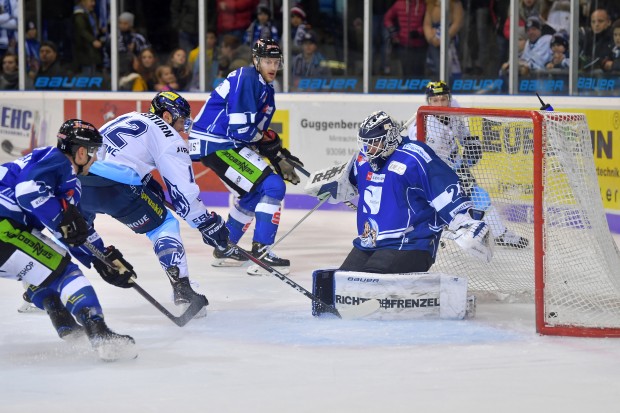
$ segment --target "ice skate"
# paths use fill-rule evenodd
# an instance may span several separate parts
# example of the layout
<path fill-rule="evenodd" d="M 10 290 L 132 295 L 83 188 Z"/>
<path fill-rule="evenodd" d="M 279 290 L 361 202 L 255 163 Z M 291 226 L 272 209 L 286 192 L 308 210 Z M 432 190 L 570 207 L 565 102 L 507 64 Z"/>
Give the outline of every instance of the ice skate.
<path fill-rule="evenodd" d="M 102 316 L 95 314 L 91 314 L 90 308 L 86 308 L 81 311 L 79 316 L 91 344 L 91 345 L 101 359 L 105 361 L 113 361 L 130 359 L 134 359 L 138 356 L 136 348 L 135 342 L 131 336 L 127 335 L 122 335 L 115 333 L 108 328 Z"/>
<path fill-rule="evenodd" d="M 277 257 L 274 253 L 270 251 L 261 259 L 262 262 L 270 266 L 279 272 L 285 275 L 289 274 L 290 270 L 290 260 Z M 270 246 L 253 241 L 251 254 L 256 258 L 260 258 Z M 269 272 L 256 264 L 254 264 L 248 267 L 247 274 L 252 275 L 269 275 Z"/>
<path fill-rule="evenodd" d="M 210 264 L 215 267 L 238 267 L 243 265 L 248 262 L 248 259 L 239 252 L 240 248 L 235 246 L 231 246 L 227 251 L 221 251 L 215 247 L 213 251 L 214 261 Z"/>
<path fill-rule="evenodd" d="M 528 239 L 517 235 L 517 234 L 510 230 L 506 229 L 503 234 L 498 237 L 494 239 L 496 245 L 506 247 L 520 249 L 527 247 L 529 243 Z"/>
<path fill-rule="evenodd" d="M 78 324 L 73 316 L 69 311 L 62 303 L 59 296 L 53 295 L 44 299 L 43 306 L 49 317 L 57 333 L 61 339 L 68 341 L 75 341 L 85 336 L 84 328 Z"/>
<path fill-rule="evenodd" d="M 193 318 L 201 318 L 206 317 L 207 313 L 206 308 L 208 301 L 205 296 L 197 293 L 192 289 L 192 286 L 188 277 L 179 278 L 179 272 L 178 267 L 172 266 L 167 269 L 167 274 L 173 289 L 173 299 L 175 305 L 181 307 L 184 312 L 193 302 L 198 301 L 204 306 Z"/>

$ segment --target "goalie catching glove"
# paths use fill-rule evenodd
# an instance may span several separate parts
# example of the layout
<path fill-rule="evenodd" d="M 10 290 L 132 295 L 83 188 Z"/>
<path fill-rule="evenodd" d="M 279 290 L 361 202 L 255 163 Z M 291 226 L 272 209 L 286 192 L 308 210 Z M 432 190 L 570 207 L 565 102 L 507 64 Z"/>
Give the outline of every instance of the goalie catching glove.
<path fill-rule="evenodd" d="M 268 159 L 276 171 L 283 179 L 296 185 L 301 181 L 295 170 L 295 165 L 302 166 L 303 168 L 303 164 L 298 158 L 294 156 L 286 149 L 282 147 L 282 140 L 276 132 L 270 129 L 263 132 L 263 137 L 258 143 L 257 147 L 260 154 Z"/>
<path fill-rule="evenodd" d="M 468 213 L 460 213 L 456 215 L 448 227 L 448 231 L 446 238 L 454 240 L 465 252 L 474 257 L 486 262 L 490 262 L 493 256 L 493 252 L 490 240 L 489 226 L 482 220 L 485 212 L 473 209 L 468 209 Z"/>
<path fill-rule="evenodd" d="M 62 219 L 57 230 L 62 234 L 61 240 L 68 245 L 73 246 L 78 246 L 82 244 L 87 240 L 88 234 L 88 226 L 79 210 L 75 205 L 67 203 L 65 200 L 61 200 L 61 205 L 63 209 L 63 214 Z"/>
<path fill-rule="evenodd" d="M 122 288 L 129 288 L 133 287 L 133 278 L 137 276 L 133 269 L 132 265 L 128 263 L 118 249 L 111 245 L 104 250 L 104 254 L 108 262 L 114 265 L 114 269 L 102 261 L 98 260 L 93 261 L 93 266 L 102 278 L 105 281 L 112 285 Z"/>
<path fill-rule="evenodd" d="M 199 226 L 198 229 L 201 233 L 204 242 L 209 245 L 222 251 L 228 250 L 229 235 L 229 231 L 224 220 L 214 212 L 211 212 L 206 221 Z"/>

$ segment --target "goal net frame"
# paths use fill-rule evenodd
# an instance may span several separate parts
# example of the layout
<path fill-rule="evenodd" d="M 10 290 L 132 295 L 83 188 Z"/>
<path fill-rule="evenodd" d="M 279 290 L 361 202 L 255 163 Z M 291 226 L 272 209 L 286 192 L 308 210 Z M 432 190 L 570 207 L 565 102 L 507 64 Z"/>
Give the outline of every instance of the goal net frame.
<path fill-rule="evenodd" d="M 531 121 L 532 131 L 523 130 L 519 132 L 531 133 L 532 145 L 532 174 L 533 194 L 531 205 L 532 238 L 528 247 L 533 255 L 533 299 L 535 307 L 536 332 L 547 335 L 593 337 L 620 337 L 620 254 L 608 228 L 598 185 L 592 189 L 593 182 L 598 182 L 593 157 L 585 156 L 587 149 L 592 154 L 589 131 L 584 114 L 525 110 L 420 106 L 417 112 L 416 126 L 418 140 L 426 142 L 428 116 L 442 116 L 446 118 L 463 118 L 474 121 L 479 119 L 518 124 Z M 611 284 L 609 297 L 600 298 L 603 309 L 590 306 L 590 297 L 599 293 L 584 293 L 589 296 L 585 299 L 572 299 L 576 308 L 572 308 L 569 300 L 563 303 L 565 309 L 562 314 L 574 313 L 577 322 L 554 319 L 557 306 L 549 304 L 546 286 L 549 266 L 558 262 L 558 256 L 549 257 L 546 255 L 552 246 L 548 245 L 549 240 L 546 235 L 556 231 L 553 220 L 545 214 L 545 207 L 549 211 L 554 207 L 545 198 L 545 173 L 554 174 L 552 168 L 560 161 L 553 159 L 558 150 L 549 140 L 552 132 L 549 128 L 554 127 L 560 131 L 561 126 L 552 126 L 553 122 L 561 125 L 564 119 L 570 119 L 576 125 L 574 134 L 579 142 L 579 161 L 586 166 L 576 172 L 578 178 L 584 175 L 585 184 L 590 192 L 598 194 L 598 199 L 592 199 L 592 205 L 576 225 L 576 231 L 572 228 L 563 229 L 569 233 L 577 231 L 587 231 L 590 226 L 600 228 L 603 235 L 595 235 L 595 241 L 605 244 L 605 250 L 592 248 L 601 255 L 598 259 L 604 263 L 609 273 L 601 276 L 606 277 L 604 281 Z M 459 274 L 461 263 L 455 263 L 453 267 L 448 267 L 448 271 Z M 463 275 L 475 280 L 477 273 L 473 270 Z M 479 136 L 483 145 L 483 160 L 485 155 L 485 137 Z M 472 130 L 471 135 L 482 135 L 482 130 Z M 569 282 L 564 282 L 570 287 L 560 286 L 559 290 L 573 288 Z M 571 174 L 571 167 L 567 167 L 561 174 Z M 454 262 L 469 259 L 463 255 L 463 258 L 453 258 Z M 574 284 L 579 284 L 579 274 L 576 275 Z M 580 300 L 588 302 L 582 309 Z M 441 247 L 438 253 L 438 262 L 442 253 Z M 580 248 L 576 240 L 573 248 Z M 439 265 L 439 272 L 447 269 Z M 572 157 L 572 153 L 568 151 L 567 159 Z M 494 246 L 497 255 L 500 247 Z M 585 313 L 582 321 L 580 312 Z M 547 218 L 550 226 L 545 226 Z M 557 293 L 554 285 L 552 293 Z M 615 253 L 615 257 L 606 257 Z M 593 218 L 592 224 L 588 217 Z M 600 300 L 595 296 L 594 301 Z M 604 313 L 605 317 L 598 316 Z M 529 162 L 523 166 L 529 166 Z"/>

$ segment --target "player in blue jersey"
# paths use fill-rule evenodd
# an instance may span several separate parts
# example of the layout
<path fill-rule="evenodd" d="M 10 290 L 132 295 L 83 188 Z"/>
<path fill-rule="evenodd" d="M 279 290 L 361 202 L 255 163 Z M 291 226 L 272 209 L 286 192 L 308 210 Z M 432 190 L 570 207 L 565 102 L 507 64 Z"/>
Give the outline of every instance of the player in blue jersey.
<path fill-rule="evenodd" d="M 200 231 L 205 243 L 215 248 L 228 249 L 228 232 L 224 220 L 214 212 L 209 212 L 199 197 L 200 190 L 195 182 L 187 145 L 178 132 L 187 132 L 191 126 L 191 111 L 188 102 L 176 92 L 166 91 L 155 94 L 148 113 L 130 112 L 110 121 L 101 127 L 104 144 L 88 175 L 80 177 L 83 189 L 82 207 L 87 222 L 92 222 L 99 213 L 108 214 L 124 224 L 136 233 L 147 235 L 152 242 L 154 251 L 172 286 L 175 305 L 186 306 L 198 300 L 207 306 L 206 297 L 193 291 L 189 278 L 187 260 L 178 221 L 166 207 L 163 189 L 150 175 L 155 168 L 160 173 L 170 195 L 171 202 L 177 214 L 192 227 Z M 206 316 L 206 310 L 196 316 Z"/>
<path fill-rule="evenodd" d="M 135 342 L 130 336 L 116 334 L 109 329 L 104 321 L 103 312 L 95 291 L 78 266 L 72 262 L 68 251 L 42 232 L 46 228 L 66 246 L 76 248 L 87 240 L 89 233 L 88 226 L 80 212 L 81 187 L 76 174 L 87 173 L 96 157 L 95 153 L 102 143 L 102 137 L 92 124 L 76 120 L 58 138 L 58 147 L 45 147 L 36 149 L 31 153 L 14 161 L 0 166 L 0 277 L 19 280 L 29 285 L 24 297 L 38 307 L 47 310 L 60 338 L 77 337 L 85 332 L 101 357 L 108 360 L 124 357 L 135 357 Z M 135 274 L 117 249 L 117 253 L 112 259 L 117 268 L 102 275 L 105 280 L 114 284 L 129 284 Z M 98 244 L 104 245 L 99 237 Z"/>
<path fill-rule="evenodd" d="M 194 161 L 200 161 L 213 170 L 226 185 L 237 197 L 228 217 L 227 224 L 232 242 L 236 244 L 256 216 L 256 227 L 254 232 L 251 253 L 284 273 L 288 273 L 290 265 L 289 260 L 277 257 L 271 252 L 266 253 L 274 241 L 279 224 L 281 204 L 285 194 L 285 180 L 297 185 L 301 181 L 295 171 L 295 164 L 304 165 L 286 149 L 282 147 L 282 141 L 276 132 L 269 128 L 275 109 L 273 82 L 282 66 L 282 51 L 276 41 L 261 39 L 254 44 L 252 51 L 253 65 L 235 70 L 213 91 L 196 118 L 190 134 L 190 155 Z M 213 266 L 227 266 L 242 265 L 247 259 L 238 253 L 227 255 L 215 249 Z M 248 268 L 248 274 L 265 274 L 264 270 L 255 264 Z M 263 158 L 267 158 L 277 174 Z"/>
<path fill-rule="evenodd" d="M 359 194 L 357 221 L 358 236 L 353 243 L 353 248 L 341 266 L 339 270 L 378 273 L 403 273 L 428 271 L 434 262 L 442 232 L 446 226 L 458 244 L 472 255 L 489 261 L 492 255 L 488 242 L 488 227 L 482 220 L 482 214 L 474 209 L 472 201 L 464 192 L 454 171 L 436 155 L 432 149 L 424 143 L 403 139 L 400 135 L 400 128 L 393 119 L 381 110 L 372 114 L 363 121 L 359 130 L 358 141 L 361 150 L 356 161 L 350 163 L 349 182 L 356 186 Z"/>

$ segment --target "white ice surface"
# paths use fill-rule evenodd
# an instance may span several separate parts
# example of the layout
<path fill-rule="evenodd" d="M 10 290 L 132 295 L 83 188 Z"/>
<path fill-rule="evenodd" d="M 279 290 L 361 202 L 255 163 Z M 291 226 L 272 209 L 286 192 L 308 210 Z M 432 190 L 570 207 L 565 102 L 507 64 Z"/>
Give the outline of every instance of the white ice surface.
<path fill-rule="evenodd" d="M 111 329 L 135 337 L 140 355 L 136 360 L 112 364 L 99 361 L 85 343 L 73 347 L 57 338 L 45 314 L 17 314 L 22 290 L 20 283 L 0 280 L 0 412 L 177 412 L 445 412 L 620 412 L 620 339 L 600 339 L 545 337 L 535 334 L 533 306 L 527 304 L 479 303 L 475 320 L 457 321 L 366 321 L 311 317 L 310 300 L 275 277 L 250 277 L 241 269 L 210 267 L 211 249 L 203 244 L 198 232 L 181 223 L 192 276 L 210 301 L 208 317 L 178 328 L 135 292 L 106 285 L 92 270 L 87 272 L 99 295 Z M 312 269 L 338 266 L 348 252 L 355 232 L 353 213 L 317 211 L 276 248 L 278 254 L 294 262 L 290 277 L 310 291 Z M 169 284 L 155 258 L 148 238 L 133 233 L 107 217 L 98 217 L 97 228 L 108 244 L 115 244 L 136 268 L 139 284 L 174 312 Z M 306 211 L 284 210 L 280 234 L 286 232 Z M 240 243 L 247 246 L 249 236 Z"/>

